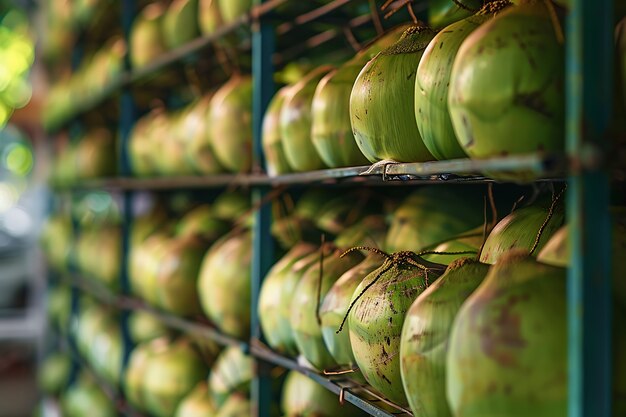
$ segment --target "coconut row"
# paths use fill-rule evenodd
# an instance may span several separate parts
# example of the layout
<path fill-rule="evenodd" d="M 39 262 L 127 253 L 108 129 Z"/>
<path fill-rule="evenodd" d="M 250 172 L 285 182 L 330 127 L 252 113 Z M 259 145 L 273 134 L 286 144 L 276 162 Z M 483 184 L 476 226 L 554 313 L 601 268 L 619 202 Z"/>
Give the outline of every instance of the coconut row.
<path fill-rule="evenodd" d="M 473 14 L 452 4 L 433 8 L 431 20 L 438 30 L 425 26 L 400 27 L 379 39 L 351 60 L 337 67 L 323 66 L 316 68 L 300 80 L 279 90 L 268 107 L 263 124 L 263 142 L 269 175 L 386 161 L 417 162 L 463 158 L 481 159 L 528 153 L 548 153 L 562 150 L 564 141 L 564 45 L 557 35 L 562 25 L 549 4 L 531 0 L 514 2 L 497 0 L 489 2 Z M 622 22 L 617 31 L 617 55 L 622 80 L 623 67 Z M 500 178 L 521 181 L 532 179 L 532 172 L 499 173 Z M 617 88 L 620 105 L 625 95 Z"/>
<path fill-rule="evenodd" d="M 345 240 L 341 231 L 334 240 L 323 244 L 301 243 L 294 245 L 270 270 L 263 283 L 259 301 L 259 316 L 266 341 L 276 351 L 295 358 L 321 372 L 340 372 L 359 383 L 367 383 L 373 390 L 396 404 L 410 407 L 416 416 L 523 416 L 531 412 L 544 416 L 567 415 L 567 326 L 566 301 L 567 231 L 562 204 L 557 200 L 541 199 L 500 219 L 487 236 L 483 237 L 482 204 L 462 195 L 431 187 L 413 193 L 394 209 L 392 222 L 378 229 L 377 245 L 357 239 Z M 617 354 L 625 347 L 626 340 L 619 335 L 614 342 L 616 361 L 614 408 L 623 411 L 626 372 Z M 615 208 L 612 213 L 616 226 L 613 245 L 616 259 L 623 255 L 624 208 Z M 624 283 L 618 279 L 623 272 L 618 266 L 614 273 L 615 321 L 625 304 Z M 375 229 L 359 221 L 344 231 L 361 228 L 369 232 L 355 235 L 373 237 Z M 431 205 L 438 205 L 445 210 L 433 211 Z"/>

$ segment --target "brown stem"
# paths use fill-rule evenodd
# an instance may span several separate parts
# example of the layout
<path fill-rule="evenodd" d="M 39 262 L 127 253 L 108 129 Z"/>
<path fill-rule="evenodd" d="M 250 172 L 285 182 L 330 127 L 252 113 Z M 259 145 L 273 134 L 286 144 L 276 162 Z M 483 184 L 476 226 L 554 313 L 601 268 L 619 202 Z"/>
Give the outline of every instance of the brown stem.
<path fill-rule="evenodd" d="M 532 256 L 538 246 L 543 233 L 549 222 L 553 216 L 557 203 L 563 194 L 567 187 L 564 187 L 559 193 L 556 197 L 554 197 L 545 220 L 541 226 L 538 232 L 534 243 L 529 253 Z"/>

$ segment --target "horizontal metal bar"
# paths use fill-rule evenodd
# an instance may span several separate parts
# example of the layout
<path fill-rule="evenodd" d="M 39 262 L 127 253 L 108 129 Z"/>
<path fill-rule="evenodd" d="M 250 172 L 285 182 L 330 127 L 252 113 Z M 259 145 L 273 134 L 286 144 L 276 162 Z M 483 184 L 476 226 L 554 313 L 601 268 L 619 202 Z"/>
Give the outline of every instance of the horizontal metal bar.
<path fill-rule="evenodd" d="M 298 372 L 310 378 L 330 391 L 342 397 L 344 401 L 348 402 L 363 410 L 369 414 L 376 417 L 393 417 L 398 415 L 413 416 L 410 412 L 401 406 L 395 405 L 399 413 L 392 413 L 377 406 L 355 394 L 360 388 L 352 383 L 341 383 L 340 381 L 331 379 L 315 371 L 301 366 L 295 361 L 280 355 L 276 353 L 256 342 L 252 342 L 250 348 L 250 353 L 254 356 L 269 363 Z M 384 401 L 390 404 L 390 402 Z"/>
<path fill-rule="evenodd" d="M 264 174 L 225 174 L 206 176 L 189 176 L 153 178 L 113 178 L 86 181 L 58 189 L 162 190 L 202 188 L 216 188 L 234 186 L 250 187 L 260 186 L 303 185 L 317 183 L 333 184 L 346 181 L 361 184 L 435 183 L 454 182 L 490 182 L 494 180 L 484 176 L 483 172 L 496 173 L 508 173 L 520 171 L 530 171 L 541 180 L 562 180 L 566 171 L 565 157 L 559 155 L 545 156 L 535 154 L 479 160 L 463 159 L 417 163 L 379 163 L 372 166 L 362 166 L 321 170 L 270 177 Z"/>

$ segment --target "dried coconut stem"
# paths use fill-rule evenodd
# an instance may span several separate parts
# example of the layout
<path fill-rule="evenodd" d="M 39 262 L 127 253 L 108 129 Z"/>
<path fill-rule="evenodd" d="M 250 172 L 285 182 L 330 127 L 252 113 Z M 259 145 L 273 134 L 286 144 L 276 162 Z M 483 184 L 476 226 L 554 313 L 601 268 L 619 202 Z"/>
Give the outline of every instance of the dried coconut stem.
<path fill-rule="evenodd" d="M 549 209 L 548 214 L 545 219 L 538 232 L 534 243 L 529 253 L 532 256 L 538 246 L 543 233 L 549 222 L 553 216 L 556 205 L 559 200 L 567 187 L 565 187 L 554 197 Z"/>

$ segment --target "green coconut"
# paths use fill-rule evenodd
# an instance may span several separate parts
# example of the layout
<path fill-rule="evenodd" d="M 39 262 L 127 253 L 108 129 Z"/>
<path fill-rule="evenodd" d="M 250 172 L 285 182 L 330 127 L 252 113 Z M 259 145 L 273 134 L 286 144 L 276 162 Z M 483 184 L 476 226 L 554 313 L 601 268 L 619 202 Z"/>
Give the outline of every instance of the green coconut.
<path fill-rule="evenodd" d="M 189 108 L 182 123 L 181 132 L 184 136 L 184 144 L 186 159 L 196 172 L 202 174 L 216 174 L 224 171 L 224 169 L 219 163 L 216 157 L 211 136 L 211 130 L 208 126 L 208 120 L 210 104 L 213 94 L 207 94 Z"/>
<path fill-rule="evenodd" d="M 114 404 L 100 388 L 92 378 L 83 372 L 75 384 L 68 388 L 61 398 L 61 408 L 63 417 L 82 417 L 86 416 L 95 417 L 117 417 L 118 414 Z"/>
<path fill-rule="evenodd" d="M 229 81 L 217 90 L 211 100 L 208 123 L 210 136 L 213 143 L 213 150 L 221 166 L 232 172 L 246 172 L 250 170 L 251 164 L 252 134 L 252 77 L 244 75 L 233 75 Z"/>
<path fill-rule="evenodd" d="M 150 129 L 152 120 L 155 116 L 155 113 L 150 113 L 137 120 L 131 131 L 128 146 L 129 157 L 133 175 L 143 177 L 151 175 L 154 170 L 154 163 L 152 159 L 150 143 L 147 135 Z"/>
<path fill-rule="evenodd" d="M 567 356 L 566 271 L 560 268 L 540 264 L 523 251 L 512 251 L 491 268 L 485 280 L 463 305 L 454 322 L 450 337 L 446 371 L 447 396 L 452 414 L 470 417 L 514 417 L 523 416 L 554 417 L 567 415 Z"/>
<path fill-rule="evenodd" d="M 285 381 L 282 394 L 281 407 L 285 417 L 311 417 L 356 416 L 364 414 L 349 403 L 342 404 L 338 400 L 336 396 L 321 385 L 296 371 L 290 371 Z"/>
<path fill-rule="evenodd" d="M 200 30 L 203 35 L 212 35 L 222 24 L 222 19 L 218 4 L 218 0 L 198 0 L 198 25 Z"/>
<path fill-rule="evenodd" d="M 128 320 L 128 324 L 130 336 L 133 343 L 138 344 L 162 337 L 168 334 L 169 328 L 155 316 L 141 310 L 137 310 L 131 314 Z"/>
<path fill-rule="evenodd" d="M 178 223 L 176 228 L 178 237 L 184 237 L 196 236 L 208 241 L 213 241 L 225 234 L 228 230 L 228 224 L 223 220 L 217 218 L 212 209 L 211 205 L 207 204 L 203 204 L 189 211 Z"/>
<path fill-rule="evenodd" d="M 355 81 L 350 97 L 350 113 L 352 130 L 359 148 L 368 160 L 372 162 L 389 159 L 402 162 L 416 162 L 432 160 L 432 156 L 425 147 L 416 124 L 414 108 L 415 76 L 418 64 L 427 45 L 436 34 L 431 28 L 420 26 L 412 26 L 404 33 L 399 41 L 381 52 L 365 65 Z"/>
<path fill-rule="evenodd" d="M 294 331 L 291 324 L 293 314 L 292 307 L 292 303 L 296 289 L 304 275 L 312 266 L 319 263 L 319 251 L 315 251 L 306 255 L 294 263 L 292 267 L 284 272 L 280 278 L 281 288 L 276 312 L 277 316 L 275 320 L 279 323 L 281 330 L 282 347 L 285 353 L 291 356 L 297 356 L 298 350 L 295 340 Z"/>
<path fill-rule="evenodd" d="M 68 258 L 73 237 L 71 218 L 60 213 L 49 218 L 47 221 L 42 234 L 42 245 L 49 261 L 53 267 L 61 271 L 66 270 L 68 265 Z"/>
<path fill-rule="evenodd" d="M 243 339 L 248 337 L 250 325 L 250 276 L 251 248 L 252 240 L 249 231 L 232 236 L 227 236 L 214 244 L 205 256 L 201 266 L 197 289 L 203 311 L 221 331 L 229 335 Z"/>
<path fill-rule="evenodd" d="M 293 286 L 285 285 L 286 278 L 297 262 L 315 251 L 315 246 L 305 243 L 301 243 L 296 245 L 275 264 L 266 275 L 259 294 L 258 313 L 262 330 L 268 344 L 275 350 L 292 356 L 297 354 L 297 350 L 293 340 L 290 321 L 280 315 L 280 304 L 290 300 L 293 294 Z"/>
<path fill-rule="evenodd" d="M 626 256 L 626 207 L 612 207 L 610 213 L 612 221 L 611 234 L 612 251 L 611 256 L 613 260 L 612 265 L 612 275 L 614 291 L 621 303 L 626 306 L 626 270 L 626 263 L 622 261 Z M 551 265 L 565 267 L 570 266 L 569 226 L 565 225 L 556 231 L 538 254 L 537 261 Z"/>
<path fill-rule="evenodd" d="M 52 324 L 59 330 L 61 334 L 66 334 L 70 325 L 71 305 L 71 298 L 72 300 L 71 290 L 68 286 L 62 285 L 56 285 L 48 290 L 47 297 L 47 315 Z"/>
<path fill-rule="evenodd" d="M 407 400 L 402 386 L 399 355 L 401 333 L 405 315 L 412 303 L 444 270 L 444 266 L 427 262 L 411 252 L 399 252 L 388 256 L 383 265 L 367 276 L 354 291 L 348 311 L 347 321 L 353 354 L 360 371 L 370 385 L 390 400 L 398 404 L 407 405 Z M 345 331 L 341 326 L 337 331 Z"/>
<path fill-rule="evenodd" d="M 433 253 L 423 255 L 424 259 L 439 264 L 449 265 L 458 259 L 465 257 L 477 256 L 484 239 L 483 232 L 483 226 L 479 228 L 473 229 L 451 239 L 424 249 L 427 251 L 432 251 Z"/>
<path fill-rule="evenodd" d="M 355 192 L 342 194 L 338 196 L 334 195 L 328 200 L 314 213 L 312 218 L 317 228 L 327 233 L 336 235 L 341 233 L 347 228 L 356 224 L 366 216 L 371 214 L 380 213 L 383 201 L 379 195 L 362 190 Z"/>
<path fill-rule="evenodd" d="M 389 251 L 411 250 L 416 252 L 431 246 L 441 243 L 481 225 L 484 221 L 484 203 L 481 195 L 474 190 L 464 190 L 459 188 L 443 187 L 426 187 L 411 193 L 394 212 L 384 248 Z"/>
<path fill-rule="evenodd" d="M 45 358 L 38 371 L 38 385 L 45 394 L 55 396 L 62 392 L 67 386 L 70 380 L 72 368 L 72 361 L 70 356 L 64 353 L 57 352 L 49 355 Z"/>
<path fill-rule="evenodd" d="M 262 133 L 262 142 L 265 160 L 266 169 L 269 176 L 275 176 L 290 172 L 291 170 L 284 151 L 280 122 L 280 112 L 290 88 L 287 86 L 280 89 L 273 97 L 267 109 L 263 120 Z"/>
<path fill-rule="evenodd" d="M 123 350 L 122 332 L 119 322 L 114 320 L 110 322 L 105 321 L 94 335 L 85 341 L 90 344 L 88 357 L 93 368 L 100 376 L 110 384 L 114 386 L 118 386 L 122 378 Z"/>
<path fill-rule="evenodd" d="M 166 253 L 171 239 L 168 233 L 164 232 L 156 232 L 140 245 L 132 249 L 130 256 L 129 275 L 132 293 L 149 303 L 155 306 L 159 303 L 157 290 L 159 265 L 161 259 Z"/>
<path fill-rule="evenodd" d="M 539 232 L 548 217 L 549 209 L 543 205 L 537 204 L 516 210 L 498 222 L 486 239 L 480 258 L 481 263 L 496 264 L 502 255 L 512 249 L 523 249 L 529 252 L 533 247 L 538 236 L 539 240 L 534 253 L 539 253 L 555 232 L 564 224 L 564 211 L 562 205 L 557 205 L 552 216 L 545 226 L 540 236 Z"/>
<path fill-rule="evenodd" d="M 217 410 L 213 402 L 208 389 L 208 385 L 206 381 L 200 381 L 196 386 L 180 403 L 174 416 L 177 417 L 204 417 L 216 415 Z"/>
<path fill-rule="evenodd" d="M 252 0 L 217 0 L 223 21 L 228 24 L 232 23 L 243 15 L 249 12 L 252 7 Z"/>
<path fill-rule="evenodd" d="M 251 357 L 244 354 L 239 347 L 232 346 L 225 349 L 217 359 L 211 371 L 209 378 L 209 382 L 210 394 L 214 404 L 218 409 L 222 407 L 230 395 L 237 392 L 245 395 L 249 395 L 251 381 L 253 377 L 253 361 Z"/>
<path fill-rule="evenodd" d="M 462 1 L 444 0 L 430 0 L 428 6 L 428 21 L 431 27 L 436 29 L 443 28 L 472 14 L 480 9 L 484 2 L 480 0 L 466 0 Z M 463 7 L 459 6 L 459 2 Z"/>
<path fill-rule="evenodd" d="M 251 415 L 252 407 L 248 398 L 240 394 L 236 393 L 228 397 L 228 398 L 216 415 L 216 417 L 247 417 Z"/>
<path fill-rule="evenodd" d="M 148 366 L 152 356 L 167 349 L 169 342 L 166 338 L 159 338 L 148 342 L 139 344 L 131 351 L 125 371 L 123 388 L 125 397 L 130 404 L 135 408 L 145 410 L 144 389 L 144 373 Z"/>
<path fill-rule="evenodd" d="M 563 147 L 564 135 L 564 48 L 556 38 L 554 25 L 543 1 L 507 9 L 475 30 L 462 44 L 455 59 L 450 79 L 448 103 L 453 126 L 460 145 L 470 157 L 478 159 L 524 153 L 560 151 Z M 510 174 L 511 179 L 528 179 L 534 174 L 521 172 Z M 503 178 L 510 175 L 500 174 Z"/>
<path fill-rule="evenodd" d="M 206 243 L 195 237 L 188 237 L 175 239 L 169 242 L 159 263 L 156 279 L 157 284 L 156 289 L 158 304 L 161 308 L 176 315 L 185 316 L 195 315 L 201 312 L 200 304 L 197 292 L 197 280 L 203 258 L 207 249 Z"/>
<path fill-rule="evenodd" d="M 190 41 L 199 35 L 199 29 L 197 23 L 198 0 L 173 0 L 169 6 L 163 20 L 163 32 L 164 40 L 168 48 L 172 49 L 182 45 Z"/>
<path fill-rule="evenodd" d="M 287 162 L 293 171 L 307 171 L 325 168 L 325 164 L 316 151 L 312 141 L 311 132 L 312 117 L 311 108 L 316 87 L 320 81 L 333 67 L 326 65 L 314 69 L 298 82 L 288 88 L 280 113 L 280 131 L 283 148 Z"/>
<path fill-rule="evenodd" d="M 489 266 L 467 258 L 456 260 L 447 268 L 445 273 L 418 297 L 407 312 L 403 326 L 400 347 L 401 372 L 404 389 L 412 411 L 415 416 L 432 417 L 452 417 L 446 397 L 446 385 L 445 374 L 449 337 L 455 316 L 464 302 L 482 282 L 489 270 Z"/>
<path fill-rule="evenodd" d="M 161 351 L 154 352 L 150 357 L 143 376 L 143 392 L 146 409 L 150 414 L 159 417 L 167 417 L 172 416 L 181 400 L 201 381 L 206 377 L 208 371 L 204 363 L 187 341 L 181 340 Z"/>
<path fill-rule="evenodd" d="M 115 139 L 109 130 L 101 128 L 90 131 L 81 138 L 76 149 L 76 168 L 80 179 L 88 179 L 113 176 L 116 172 L 116 143 Z"/>
<path fill-rule="evenodd" d="M 365 277 L 380 267 L 384 261 L 384 257 L 372 253 L 361 262 L 344 273 L 332 286 L 324 298 L 320 308 L 321 329 L 323 340 L 328 351 L 340 368 L 345 369 L 355 369 L 356 363 L 352 350 L 348 328 L 338 333 L 337 332 L 348 310 L 349 305 L 355 291 Z M 352 374 L 349 376 L 358 378 L 360 374 Z"/>
<path fill-rule="evenodd" d="M 310 364 L 320 370 L 329 370 L 339 366 L 326 347 L 322 334 L 321 323 L 319 313 L 320 307 L 326 294 L 341 275 L 359 263 L 363 258 L 360 253 L 354 252 L 341 256 L 344 251 L 331 244 L 325 244 L 322 248 L 324 257 L 320 269 L 320 263 L 313 263 L 303 275 L 292 296 L 291 309 L 292 313 L 290 322 L 298 351 L 305 357 Z"/>
<path fill-rule="evenodd" d="M 251 202 L 249 194 L 231 191 L 225 191 L 218 196 L 213 202 L 212 207 L 212 211 L 216 218 L 226 221 L 235 222 L 241 219 L 241 217 L 249 211 L 251 207 Z"/>
<path fill-rule="evenodd" d="M 163 37 L 161 26 L 165 9 L 162 3 L 152 3 L 144 8 L 135 20 L 131 29 L 130 38 L 130 60 L 133 67 L 141 67 L 150 63 L 155 59 L 166 52 L 166 48 Z"/>
<path fill-rule="evenodd" d="M 477 28 L 512 4 L 508 1 L 495 1 L 487 4 L 476 14 L 448 26 L 437 34 L 429 44 L 424 53 L 417 70 L 415 89 L 415 115 L 420 134 L 426 147 L 433 156 L 440 160 L 462 158 L 467 156 L 461 147 L 455 135 L 448 109 L 448 95 L 450 78 L 455 57 L 464 40 Z"/>
<path fill-rule="evenodd" d="M 346 228 L 338 234 L 334 242 L 337 247 L 346 249 L 358 246 L 381 247 L 384 242 L 387 231 L 387 225 L 384 215 L 370 215 L 363 218 L 353 225 Z"/>
<path fill-rule="evenodd" d="M 406 26 L 402 26 L 393 30 L 376 41 L 342 66 L 329 72 L 320 81 L 315 90 L 311 109 L 312 125 L 311 136 L 314 147 L 324 163 L 331 168 L 366 164 L 368 161 L 358 148 L 352 133 L 349 108 L 351 91 L 354 83 L 362 68 L 372 57 L 398 40 Z"/>

